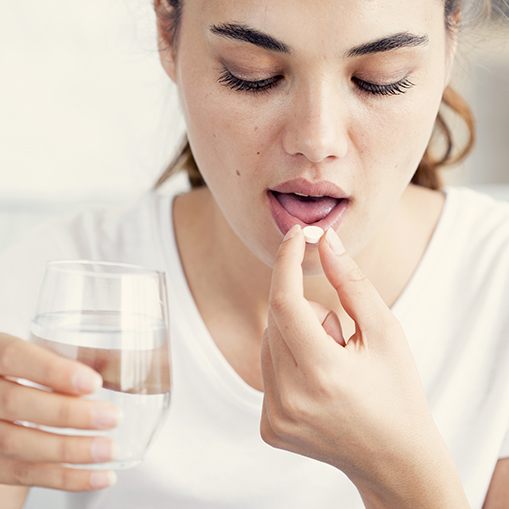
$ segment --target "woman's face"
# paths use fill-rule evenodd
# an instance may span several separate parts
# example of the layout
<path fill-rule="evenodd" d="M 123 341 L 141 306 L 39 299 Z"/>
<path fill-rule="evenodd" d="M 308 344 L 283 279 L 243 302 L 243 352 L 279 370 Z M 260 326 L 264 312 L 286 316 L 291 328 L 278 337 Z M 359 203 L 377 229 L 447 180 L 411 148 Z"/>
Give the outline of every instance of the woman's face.
<path fill-rule="evenodd" d="M 185 0 L 178 50 L 175 62 L 167 51 L 162 58 L 163 66 L 177 84 L 189 139 L 195 159 L 216 203 L 230 227 L 253 254 L 270 266 L 283 235 L 272 217 L 267 190 L 299 176 L 311 181 L 327 180 L 338 185 L 350 196 L 349 208 L 337 230 L 352 254 L 368 249 L 370 241 L 395 209 L 414 173 L 429 141 L 452 61 L 452 43 L 445 28 L 443 0 L 372 0 Z M 320 264 L 315 246 L 307 248 L 307 264 L 312 274 Z M 241 30 L 246 27 L 270 36 L 278 42 L 263 48 L 263 37 Z M 240 80 L 269 85 L 259 92 L 241 89 L 249 87 Z M 242 25 L 234 30 L 224 25 Z M 382 39 L 387 39 L 371 46 L 366 45 Z"/>

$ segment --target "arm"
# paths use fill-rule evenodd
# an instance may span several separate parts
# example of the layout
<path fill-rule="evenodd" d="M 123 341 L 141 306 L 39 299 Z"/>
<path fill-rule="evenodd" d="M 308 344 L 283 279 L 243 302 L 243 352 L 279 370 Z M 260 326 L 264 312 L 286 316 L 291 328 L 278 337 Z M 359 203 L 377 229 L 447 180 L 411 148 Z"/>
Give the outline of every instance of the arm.
<path fill-rule="evenodd" d="M 22 509 L 24 505 L 26 498 L 28 494 L 28 488 L 16 486 L 0 485 L 0 500 L 2 500 L 2 505 L 3 509 Z"/>
<path fill-rule="evenodd" d="M 422 454 L 419 460 L 404 465 L 402 464 L 391 467 L 387 464 L 383 465 L 384 473 L 377 476 L 378 482 L 370 480 L 369 484 L 364 480 L 358 481 L 354 476 L 352 479 L 360 494 L 367 509 L 390 509 L 394 508 L 403 509 L 470 509 L 460 478 L 452 459 L 445 448 L 440 449 L 430 443 L 430 452 Z"/>
<path fill-rule="evenodd" d="M 507 502 L 509 499 L 509 458 L 503 458 L 498 461 L 492 477 L 486 498 L 483 505 L 483 509 L 502 509 L 507 506 Z"/>

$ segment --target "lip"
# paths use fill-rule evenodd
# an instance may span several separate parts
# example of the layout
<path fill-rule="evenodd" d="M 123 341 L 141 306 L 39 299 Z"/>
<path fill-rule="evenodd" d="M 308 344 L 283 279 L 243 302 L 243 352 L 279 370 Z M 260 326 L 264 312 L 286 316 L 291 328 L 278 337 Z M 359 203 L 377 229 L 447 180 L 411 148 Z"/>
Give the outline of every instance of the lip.
<path fill-rule="evenodd" d="M 314 183 L 303 178 L 297 178 L 282 183 L 275 187 L 270 189 L 270 190 L 282 193 L 298 193 L 313 196 L 327 196 L 340 199 L 349 197 L 347 193 L 337 185 L 329 181 L 324 181 L 314 182 Z"/>
<path fill-rule="evenodd" d="M 342 199 L 326 217 L 314 223 L 306 223 L 288 213 L 276 198 L 274 194 L 268 189 L 267 194 L 272 215 L 276 224 L 284 236 L 293 225 L 298 224 L 302 227 L 311 226 L 317 226 L 326 231 L 330 228 L 337 229 L 341 223 L 346 212 L 350 205 L 351 201 L 350 199 Z"/>

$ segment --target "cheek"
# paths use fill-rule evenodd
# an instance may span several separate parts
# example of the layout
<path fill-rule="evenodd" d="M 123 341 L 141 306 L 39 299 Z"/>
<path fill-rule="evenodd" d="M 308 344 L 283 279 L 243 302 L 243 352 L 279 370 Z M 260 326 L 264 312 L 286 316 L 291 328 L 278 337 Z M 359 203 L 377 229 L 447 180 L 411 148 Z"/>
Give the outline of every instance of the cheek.
<path fill-rule="evenodd" d="M 182 87 L 181 98 L 188 134 L 196 160 L 204 173 L 208 172 L 208 168 L 215 167 L 220 164 L 223 169 L 242 172 L 242 166 L 254 164 L 262 151 L 263 140 L 266 136 L 266 127 L 263 119 L 255 115 L 257 109 L 250 98 L 244 98 L 241 93 L 230 92 L 221 85 L 215 83 L 213 77 L 207 86 L 194 79 L 191 74 L 182 78 L 181 87 Z"/>
<path fill-rule="evenodd" d="M 377 169 L 387 177 L 387 171 L 392 171 L 410 178 L 415 171 L 428 144 L 435 122 L 436 115 L 440 104 L 441 93 L 429 89 L 429 87 L 422 86 L 402 96 L 382 98 L 372 108 L 366 109 L 357 115 L 352 137 L 352 141 L 362 161 L 362 167 L 372 176 L 367 180 L 373 180 L 373 170 Z"/>

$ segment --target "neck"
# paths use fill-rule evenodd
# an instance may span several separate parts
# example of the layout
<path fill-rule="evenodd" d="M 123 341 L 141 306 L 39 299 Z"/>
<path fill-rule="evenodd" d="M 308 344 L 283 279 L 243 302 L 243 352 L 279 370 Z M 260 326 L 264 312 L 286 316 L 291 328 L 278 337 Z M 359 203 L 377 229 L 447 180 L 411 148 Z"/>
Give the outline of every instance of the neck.
<path fill-rule="evenodd" d="M 229 226 L 208 189 L 204 187 L 192 191 L 175 199 L 174 208 L 174 217 L 177 242 L 182 254 L 184 270 L 193 269 L 193 278 L 186 274 L 193 293 L 214 304 L 214 309 L 228 309 L 229 315 L 238 317 L 260 339 L 266 326 L 272 269 L 257 258 L 243 243 Z M 408 209 L 411 202 L 406 191 L 399 203 L 369 243 L 359 253 L 351 253 L 362 270 L 383 296 L 389 278 L 387 264 L 402 252 L 402 232 L 405 228 L 405 217 L 409 216 Z M 344 317 L 336 292 L 322 273 L 321 275 L 304 277 L 304 294 L 306 299 L 317 302 L 326 307 L 337 311 Z M 393 304 L 389 296 L 386 300 L 388 305 Z"/>

